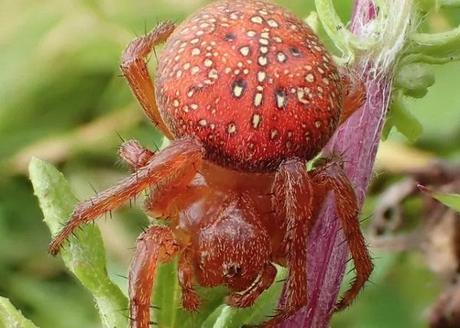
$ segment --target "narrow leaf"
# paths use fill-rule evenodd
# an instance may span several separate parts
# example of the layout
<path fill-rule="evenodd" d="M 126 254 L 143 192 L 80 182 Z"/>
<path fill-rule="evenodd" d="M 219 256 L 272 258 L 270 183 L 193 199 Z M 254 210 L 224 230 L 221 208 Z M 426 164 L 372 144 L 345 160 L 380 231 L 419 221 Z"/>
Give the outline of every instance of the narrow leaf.
<path fill-rule="evenodd" d="M 449 7 L 460 7 L 460 0 L 438 0 L 440 4 L 440 6 Z"/>
<path fill-rule="evenodd" d="M 418 185 L 418 187 L 421 191 L 426 193 L 428 194 L 450 208 L 460 213 L 460 194 L 448 193 L 439 192 L 435 191 L 427 187 L 420 185 Z"/>
<path fill-rule="evenodd" d="M 67 267 L 94 296 L 100 315 L 103 326 L 109 328 L 127 326 L 126 310 L 127 306 L 127 299 L 116 284 L 112 282 L 107 275 L 105 252 L 99 229 L 94 225 L 85 225 L 69 240 L 60 253 Z M 44 220 L 53 235 L 57 233 L 69 217 L 77 201 L 76 197 L 72 193 L 68 183 L 60 172 L 49 163 L 33 158 L 29 166 L 29 172 L 35 194 L 38 198 L 40 206 L 44 215 Z"/>
<path fill-rule="evenodd" d="M 160 327 L 169 327 L 173 328 L 176 327 L 177 316 L 177 312 L 180 308 L 180 292 L 176 275 L 177 269 L 177 260 L 172 262 L 161 265 L 156 275 L 154 289 L 154 297 L 153 304 L 158 308 L 153 310 L 155 314 L 155 322 L 158 322 Z"/>
<path fill-rule="evenodd" d="M 32 322 L 24 317 L 20 311 L 15 308 L 7 298 L 0 297 L 0 327 L 4 327 L 9 328 L 9 327 L 22 328 L 38 328 Z"/>
<path fill-rule="evenodd" d="M 431 58 L 458 60 L 460 57 L 460 26 L 445 32 L 435 33 L 415 33 L 411 36 L 410 45 L 407 53 L 410 54 L 424 55 Z"/>

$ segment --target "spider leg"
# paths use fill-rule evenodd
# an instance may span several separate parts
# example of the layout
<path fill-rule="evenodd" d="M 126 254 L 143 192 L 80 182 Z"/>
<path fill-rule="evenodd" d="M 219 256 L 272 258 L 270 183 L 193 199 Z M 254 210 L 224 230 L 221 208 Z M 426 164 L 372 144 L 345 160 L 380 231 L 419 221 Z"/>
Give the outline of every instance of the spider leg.
<path fill-rule="evenodd" d="M 193 265 L 192 253 L 189 248 L 185 248 L 181 255 L 179 259 L 179 265 L 178 272 L 179 284 L 182 290 L 182 304 L 184 309 L 188 311 L 198 311 L 201 302 L 197 293 L 193 287 L 193 274 L 194 276 Z"/>
<path fill-rule="evenodd" d="M 252 306 L 261 293 L 271 286 L 276 276 L 277 271 L 274 265 L 270 263 L 267 263 L 264 268 L 260 276 L 254 283 L 254 284 L 247 289 L 241 292 L 235 292 L 226 298 L 226 303 L 233 307 L 237 307 L 242 308 Z"/>
<path fill-rule="evenodd" d="M 69 220 L 65 226 L 54 239 L 49 246 L 49 251 L 52 255 L 56 255 L 63 243 L 72 233 L 77 228 L 81 225 L 90 222 L 99 216 L 120 206 L 127 201 L 149 187 L 153 187 L 157 190 L 162 190 L 166 189 L 177 181 L 191 180 L 200 166 L 202 159 L 202 150 L 200 145 L 195 141 L 191 139 L 183 139 L 175 141 L 169 146 L 157 154 L 145 165 L 113 187 L 109 188 L 86 201 L 79 203 L 74 210 Z"/>
<path fill-rule="evenodd" d="M 137 140 L 131 139 L 123 142 L 118 151 L 120 158 L 130 165 L 132 169 L 136 170 L 146 165 L 151 159 L 155 153 L 148 149 L 143 147 Z"/>
<path fill-rule="evenodd" d="M 163 22 L 156 26 L 154 29 L 144 36 L 136 39 L 131 42 L 124 51 L 122 55 L 121 65 L 121 69 L 128 82 L 130 87 L 143 109 L 145 113 L 158 129 L 160 129 L 165 136 L 170 139 L 174 138 L 162 119 L 155 100 L 155 88 L 147 67 L 147 56 L 151 53 L 155 46 L 165 41 L 173 31 L 175 27 L 174 23 L 170 22 Z"/>
<path fill-rule="evenodd" d="M 347 307 L 356 297 L 368 279 L 373 269 L 373 265 L 365 243 L 365 241 L 360 229 L 358 216 L 359 210 L 355 193 L 351 183 L 339 163 L 335 162 L 329 162 L 315 174 L 313 178 L 319 185 L 323 184 L 323 186 L 329 190 L 333 191 L 335 198 L 335 205 L 337 214 L 341 222 L 344 234 L 347 241 L 356 270 L 356 276 L 351 285 L 342 298 L 336 305 L 336 310 L 341 310 Z"/>
<path fill-rule="evenodd" d="M 276 174 L 273 186 L 274 202 L 273 206 L 280 209 L 286 220 L 286 232 L 283 243 L 285 247 L 286 258 L 289 269 L 289 274 L 284 287 L 286 297 L 279 305 L 279 311 L 277 315 L 267 323 L 267 326 L 274 326 L 281 321 L 296 312 L 298 309 L 307 304 L 307 239 L 310 231 L 316 219 L 315 212 L 315 201 L 312 181 L 306 170 L 304 162 L 297 160 L 289 160 L 281 164 Z"/>
<path fill-rule="evenodd" d="M 166 262 L 172 258 L 178 250 L 178 246 L 169 227 L 157 226 L 151 226 L 145 232 L 141 234 L 137 241 L 137 245 L 135 253 L 129 269 L 129 288 L 130 310 L 130 328 L 148 328 L 150 323 L 150 306 L 154 281 L 158 264 Z"/>
<path fill-rule="evenodd" d="M 344 93 L 343 98 L 344 96 L 343 108 L 340 119 L 339 124 L 341 124 L 346 121 L 349 117 L 363 105 L 366 100 L 366 89 L 364 84 L 361 79 L 357 74 L 357 73 L 347 68 L 342 68 L 340 72 L 341 77 L 344 88 L 343 93 Z"/>

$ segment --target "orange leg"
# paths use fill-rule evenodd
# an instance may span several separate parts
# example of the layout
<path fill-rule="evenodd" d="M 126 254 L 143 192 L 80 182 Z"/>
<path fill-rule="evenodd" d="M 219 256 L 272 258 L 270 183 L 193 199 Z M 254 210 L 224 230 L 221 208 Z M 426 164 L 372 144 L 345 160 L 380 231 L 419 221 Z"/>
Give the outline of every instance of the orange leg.
<path fill-rule="evenodd" d="M 128 140 L 124 142 L 120 147 L 119 152 L 119 156 L 128 164 L 129 164 L 132 169 L 136 170 L 146 165 L 151 159 L 155 153 L 150 150 L 145 148 L 136 140 L 132 139 L 133 140 Z"/>
<path fill-rule="evenodd" d="M 164 135 L 170 139 L 175 138 L 164 123 L 162 119 L 155 100 L 155 88 L 147 68 L 146 57 L 151 53 L 155 46 L 165 41 L 173 31 L 176 26 L 170 22 L 159 23 L 151 32 L 149 32 L 146 36 L 138 38 L 132 41 L 124 51 L 122 57 L 121 69 L 131 88 L 147 116 Z"/>
<path fill-rule="evenodd" d="M 267 263 L 263 270 L 259 279 L 251 287 L 246 290 L 242 292 L 236 292 L 231 294 L 226 300 L 227 304 L 233 307 L 237 307 L 242 308 L 252 306 L 261 293 L 271 286 L 276 276 L 277 271 L 275 267 L 271 263 Z"/>
<path fill-rule="evenodd" d="M 201 302 L 197 293 L 193 287 L 193 275 L 194 275 L 192 259 L 192 254 L 189 248 L 185 248 L 181 255 L 179 259 L 179 267 L 178 271 L 179 283 L 181 287 L 182 291 L 182 304 L 184 309 L 188 311 L 198 311 Z"/>
<path fill-rule="evenodd" d="M 363 105 L 366 99 L 366 89 L 364 84 L 361 78 L 357 74 L 357 73 L 346 68 L 342 68 L 340 74 L 341 72 L 342 81 L 344 88 L 343 92 L 344 94 L 344 99 L 343 108 L 340 119 L 340 125 L 344 122 L 356 111 Z"/>
<path fill-rule="evenodd" d="M 130 322 L 130 328 L 148 328 L 150 325 L 150 305 L 154 281 L 158 264 L 169 261 L 175 254 L 178 250 L 178 246 L 174 239 L 171 229 L 169 227 L 151 226 L 138 239 L 135 254 L 130 266 L 129 275 Z"/>
<path fill-rule="evenodd" d="M 368 279 L 373 269 L 373 265 L 362 234 L 360 230 L 358 217 L 359 211 L 355 194 L 352 185 L 338 162 L 329 162 L 324 167 L 319 169 L 313 177 L 314 181 L 327 190 L 334 191 L 336 211 L 339 218 L 352 256 L 356 271 L 356 277 L 352 283 L 350 288 L 346 291 L 343 297 L 336 305 L 336 310 L 340 310 L 346 308 L 356 297 Z"/>
<path fill-rule="evenodd" d="M 302 161 L 296 160 L 289 160 L 282 164 L 276 174 L 273 188 L 274 196 L 274 208 L 280 207 L 282 211 L 287 223 L 284 241 L 286 258 L 289 269 L 289 275 L 284 287 L 286 297 L 280 306 L 278 315 L 267 323 L 267 326 L 274 326 L 284 319 L 288 317 L 307 304 L 307 237 L 315 221 L 315 202 L 312 182 L 306 170 L 305 165 Z"/>
<path fill-rule="evenodd" d="M 169 146 L 151 158 L 147 165 L 140 168 L 130 176 L 124 179 L 114 186 L 100 193 L 94 197 L 77 205 L 72 214 L 70 219 L 65 226 L 54 239 L 49 247 L 49 253 L 56 255 L 63 243 L 76 228 L 83 224 L 90 222 L 99 216 L 120 206 L 130 199 L 134 197 L 144 190 L 149 187 L 159 190 L 167 189 L 170 185 L 174 186 L 175 181 L 184 181 L 185 176 L 189 182 L 196 173 L 202 162 L 202 150 L 200 145 L 196 141 L 189 139 L 176 140 Z"/>

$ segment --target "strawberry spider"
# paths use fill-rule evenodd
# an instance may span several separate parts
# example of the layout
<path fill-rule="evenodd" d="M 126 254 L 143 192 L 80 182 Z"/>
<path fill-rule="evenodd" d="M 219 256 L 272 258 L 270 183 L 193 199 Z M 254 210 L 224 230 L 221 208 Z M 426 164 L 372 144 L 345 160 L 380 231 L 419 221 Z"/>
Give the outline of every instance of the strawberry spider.
<path fill-rule="evenodd" d="M 197 283 L 207 287 L 226 285 L 231 291 L 225 302 L 234 307 L 252 306 L 261 293 L 273 284 L 276 273 L 275 263 L 287 267 L 289 272 L 285 287 L 288 297 L 266 326 L 274 326 L 307 304 L 307 239 L 327 195 L 331 193 L 335 196 L 336 210 L 346 237 L 356 269 L 357 277 L 337 305 L 337 309 L 343 309 L 353 301 L 371 273 L 372 266 L 358 222 L 358 208 L 353 187 L 343 171 L 340 159 L 327 158 L 311 171 L 306 171 L 306 163 L 318 155 L 340 124 L 362 105 L 365 92 L 361 81 L 347 69 L 337 68 L 327 51 L 313 31 L 285 9 L 266 1 L 233 0 L 216 2 L 200 10 L 177 27 L 171 22 L 161 23 L 145 36 L 132 41 L 123 53 L 121 68 L 134 94 L 148 117 L 171 142 L 165 149 L 156 153 L 144 148 L 136 140 L 122 143 L 120 155 L 133 169 L 134 173 L 96 196 L 77 205 L 69 221 L 48 247 L 51 254 L 57 254 L 63 243 L 75 229 L 120 206 L 145 190 L 149 192 L 145 204 L 147 215 L 168 218 L 166 226 L 151 225 L 139 238 L 129 272 L 129 291 L 131 327 L 146 328 L 150 321 L 150 303 L 157 265 L 178 257 L 178 275 L 184 309 L 197 312 L 201 301 L 193 286 Z M 154 84 L 147 69 L 147 57 L 160 43 L 167 43 L 160 57 Z"/>

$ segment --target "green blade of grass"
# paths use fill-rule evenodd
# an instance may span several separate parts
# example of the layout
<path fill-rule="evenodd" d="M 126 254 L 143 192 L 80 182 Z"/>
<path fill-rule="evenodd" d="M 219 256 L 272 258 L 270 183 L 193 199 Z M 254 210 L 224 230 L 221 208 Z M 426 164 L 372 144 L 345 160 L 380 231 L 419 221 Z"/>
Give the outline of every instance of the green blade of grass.
<path fill-rule="evenodd" d="M 84 225 L 67 243 L 60 253 L 67 267 L 92 294 L 95 299 L 103 326 L 109 328 L 120 328 L 128 326 L 126 312 L 128 302 L 126 297 L 121 291 L 109 278 L 107 274 L 105 252 L 99 229 L 94 225 Z M 69 217 L 77 201 L 70 188 L 68 183 L 60 172 L 49 163 L 33 158 L 30 163 L 29 168 L 30 178 L 44 216 L 44 220 L 53 235 L 57 233 Z"/>
<path fill-rule="evenodd" d="M 159 308 L 159 310 L 154 310 L 155 316 L 155 322 L 158 322 L 159 327 L 169 327 L 173 328 L 176 327 L 177 317 L 177 313 L 180 308 L 180 294 L 177 277 L 176 278 L 177 265 L 177 261 L 173 261 L 173 262 L 162 264 L 159 269 L 155 278 L 154 293 L 154 297 L 153 304 Z"/>

